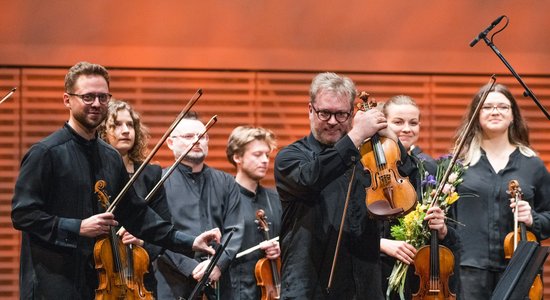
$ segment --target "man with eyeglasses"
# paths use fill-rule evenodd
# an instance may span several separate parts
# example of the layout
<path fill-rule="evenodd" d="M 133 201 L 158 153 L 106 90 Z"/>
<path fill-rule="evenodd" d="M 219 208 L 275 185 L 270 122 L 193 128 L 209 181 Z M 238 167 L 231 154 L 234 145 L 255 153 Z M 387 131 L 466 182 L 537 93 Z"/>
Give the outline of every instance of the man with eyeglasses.
<path fill-rule="evenodd" d="M 199 119 L 195 112 L 191 111 L 180 121 L 167 140 L 168 147 L 173 151 L 175 158 L 179 158 L 189 147 L 193 147 L 164 183 L 168 205 L 175 227 L 189 234 L 195 234 L 213 226 L 222 229 L 222 242 L 230 231 L 234 231 L 232 238 L 209 277 L 210 283 L 205 293 L 209 299 L 216 299 L 216 291 L 212 288 L 214 283 L 218 282 L 222 286 L 231 284 L 226 272 L 231 262 L 240 248 L 244 229 L 244 217 L 241 211 L 241 197 L 239 188 L 232 175 L 210 167 L 204 162 L 208 154 L 208 135 L 203 135 L 201 139 L 194 145 L 195 140 L 205 131 L 205 126 Z M 210 260 L 199 252 L 193 258 L 170 251 L 167 251 L 156 260 L 155 276 L 158 283 L 157 290 L 159 299 L 172 299 L 187 298 L 197 283 L 203 276 Z"/>
<path fill-rule="evenodd" d="M 22 231 L 20 271 L 20 299 L 94 299 L 95 291 L 98 287 L 98 274 L 94 267 L 93 255 L 96 239 L 103 237 L 119 222 L 127 229 L 143 239 L 175 251 L 191 255 L 192 251 L 214 252 L 208 243 L 213 240 L 219 241 L 221 232 L 216 228 L 202 234 L 196 238 L 174 229 L 174 225 L 162 220 L 131 188 L 113 213 L 106 213 L 98 196 L 102 192 L 112 199 L 116 197 L 129 178 L 121 158 L 117 151 L 97 137 L 96 128 L 106 118 L 109 99 L 109 74 L 103 66 L 82 61 L 71 67 L 65 78 L 65 92 L 62 101 L 70 112 L 68 122 L 60 129 L 31 147 L 23 159 L 12 202 L 12 221 L 15 228 Z M 102 190 L 97 190 L 99 183 L 106 183 Z"/>
<path fill-rule="evenodd" d="M 281 299 L 383 299 L 380 276 L 379 243 L 379 234 L 376 221 L 369 218 L 365 201 L 366 194 L 365 189 L 370 186 L 371 177 L 360 163 L 360 154 L 358 149 L 365 140 L 376 133 L 398 141 L 397 137 L 388 130 L 386 118 L 379 110 L 358 111 L 352 118 L 356 89 L 351 79 L 327 72 L 319 74 L 313 79 L 310 89 L 309 115 L 311 134 L 282 149 L 275 159 L 275 178 L 283 209 L 282 227 L 280 236 L 282 255 L 282 276 Z M 416 166 L 400 143 L 401 159 L 400 174 L 407 175 L 416 171 Z M 355 169 L 342 237 L 337 251 L 337 241 L 346 197 L 354 169 Z M 333 273 L 331 272 L 334 254 L 339 253 Z M 334 275 L 330 286 L 327 290 L 330 274 Z"/>

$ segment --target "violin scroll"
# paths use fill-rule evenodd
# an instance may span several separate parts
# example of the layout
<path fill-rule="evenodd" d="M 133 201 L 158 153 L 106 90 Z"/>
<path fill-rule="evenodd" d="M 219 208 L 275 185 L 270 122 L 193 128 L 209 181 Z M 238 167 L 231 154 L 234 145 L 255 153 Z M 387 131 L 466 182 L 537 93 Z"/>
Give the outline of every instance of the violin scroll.
<path fill-rule="evenodd" d="M 255 221 L 258 225 L 258 229 L 265 232 L 269 232 L 269 223 L 267 222 L 267 218 L 265 215 L 265 214 L 264 210 L 260 209 L 259 208 L 256 212 L 256 219 Z"/>
<path fill-rule="evenodd" d="M 516 180 L 510 180 L 508 184 L 508 188 L 507 193 L 513 198 L 522 198 L 521 188 L 518 181 Z"/>
<path fill-rule="evenodd" d="M 107 192 L 105 191 L 106 183 L 104 180 L 99 180 L 95 183 L 94 188 L 94 190 L 98 197 L 99 202 L 100 202 L 102 207 L 106 209 L 110 205 L 109 198 L 110 198 Z"/>
<path fill-rule="evenodd" d="M 364 91 L 361 91 L 359 95 L 358 94 L 358 98 L 362 100 L 362 103 L 358 103 L 357 106 L 359 109 L 365 111 L 377 107 L 377 103 L 375 98 L 373 98 L 369 99 L 370 96 L 371 95 Z"/>

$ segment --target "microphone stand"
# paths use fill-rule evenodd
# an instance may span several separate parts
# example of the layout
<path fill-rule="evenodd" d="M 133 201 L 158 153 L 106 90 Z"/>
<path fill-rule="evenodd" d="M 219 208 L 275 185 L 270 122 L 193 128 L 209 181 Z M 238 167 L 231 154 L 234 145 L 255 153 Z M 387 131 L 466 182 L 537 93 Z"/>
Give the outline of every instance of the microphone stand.
<path fill-rule="evenodd" d="M 228 233 L 227 238 L 223 244 L 218 246 L 213 257 L 208 265 L 204 274 L 201 279 L 196 285 L 187 300 L 195 300 L 199 294 L 203 291 L 206 285 L 210 275 L 228 244 L 232 237 L 234 229 Z M 180 296 L 179 300 L 184 300 L 186 299 Z"/>
<path fill-rule="evenodd" d="M 492 42 L 492 41 L 488 39 L 486 35 L 483 35 L 483 39 L 485 42 L 493 51 L 500 59 L 522 86 L 525 90 L 523 94 L 525 98 L 526 97 L 530 97 L 544 114 L 549 121 L 550 119 L 550 115 L 546 109 L 542 105 L 534 94 L 515 71 Z"/>

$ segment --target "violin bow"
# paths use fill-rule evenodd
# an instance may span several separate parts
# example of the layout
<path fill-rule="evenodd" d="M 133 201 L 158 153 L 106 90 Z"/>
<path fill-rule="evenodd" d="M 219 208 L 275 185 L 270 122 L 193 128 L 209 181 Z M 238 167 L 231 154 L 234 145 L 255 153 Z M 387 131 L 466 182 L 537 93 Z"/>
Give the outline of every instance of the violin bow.
<path fill-rule="evenodd" d="M 197 297 L 199 293 L 203 291 L 209 279 L 209 277 L 228 244 L 232 237 L 233 233 L 235 229 L 232 229 L 227 236 L 227 238 L 222 245 L 217 247 L 215 253 L 207 267 L 205 272 L 201 279 L 195 286 L 193 290 L 187 300 L 193 300 Z M 185 300 L 185 298 L 180 297 L 179 300 Z"/>
<path fill-rule="evenodd" d="M 179 164 L 188 154 L 196 144 L 198 144 L 200 140 L 217 121 L 217 115 L 214 115 L 205 126 L 205 130 L 195 138 L 194 142 L 188 146 L 184 152 L 180 155 L 172 165 L 165 173 L 159 181 L 148 194 L 143 201 L 148 202 L 152 198 L 157 191 L 172 173 Z"/>
<path fill-rule="evenodd" d="M 479 102 L 476 107 L 472 116 L 463 132 L 462 132 L 458 141 L 455 146 L 451 160 L 442 178 L 437 187 L 436 191 L 431 198 L 429 207 L 434 206 L 446 183 L 459 156 L 465 143 L 466 138 L 470 133 L 474 123 L 478 118 L 479 113 L 488 95 L 492 89 L 496 81 L 496 77 L 494 73 L 491 77 L 489 82 L 490 86 L 483 94 Z"/>
<path fill-rule="evenodd" d="M 260 249 L 260 244 L 259 244 L 252 247 L 242 251 L 236 254 L 235 258 L 239 258 L 246 255 L 251 253 L 259 249 Z M 279 236 L 275 236 L 277 237 L 267 240 L 265 241 L 269 242 L 272 242 L 279 241 Z"/>
<path fill-rule="evenodd" d="M 337 242 L 335 251 L 332 264 L 326 289 L 327 294 L 329 295 L 332 284 L 333 278 L 338 256 L 341 239 L 343 233 L 343 229 L 344 225 L 350 198 L 353 181 L 354 181 L 356 166 L 354 163 L 352 166 L 352 174 L 350 178 L 350 182 L 349 183 L 343 210 L 341 222 L 338 234 Z"/>
<path fill-rule="evenodd" d="M 18 88 L 13 87 L 15 88 L 12 88 L 10 92 L 9 92 L 0 100 L 0 104 L 4 102 L 6 100 L 12 96 L 17 89 Z"/>
<path fill-rule="evenodd" d="M 146 166 L 162 145 L 169 136 L 169 135 L 175 128 L 179 123 L 187 114 L 191 108 L 198 100 L 202 95 L 202 89 L 198 89 L 197 91 L 189 101 L 185 108 L 182 110 L 168 129 L 157 143 L 153 149 L 138 169 L 129 180 L 117 196 L 111 203 L 105 212 L 113 212 L 116 208 L 116 206 L 121 200 L 128 191 L 132 185 L 137 179 Z"/>

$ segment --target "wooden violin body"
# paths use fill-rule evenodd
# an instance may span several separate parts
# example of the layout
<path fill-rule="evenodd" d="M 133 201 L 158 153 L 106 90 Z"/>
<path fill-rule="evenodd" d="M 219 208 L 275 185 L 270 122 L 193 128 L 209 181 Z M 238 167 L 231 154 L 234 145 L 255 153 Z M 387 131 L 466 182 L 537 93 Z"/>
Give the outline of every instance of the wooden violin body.
<path fill-rule="evenodd" d="M 144 274 L 148 272 L 149 261 L 149 257 L 146 251 L 142 247 L 135 245 L 130 246 L 124 245 L 112 226 L 109 234 L 97 240 L 94 246 L 94 253 L 95 269 L 97 270 L 99 278 L 99 285 L 95 292 L 95 300 L 105 300 L 140 299 L 153 300 L 152 293 L 146 290 L 144 286 L 143 279 Z M 107 182 L 100 180 L 95 183 L 95 191 L 102 205 L 106 208 L 109 204 L 109 197 L 104 190 Z"/>
<path fill-rule="evenodd" d="M 280 280 L 281 266 L 281 260 L 279 256 L 275 261 L 267 258 L 263 258 L 259 259 L 255 266 L 255 274 L 257 285 L 261 288 L 262 293 L 261 300 L 271 300 L 280 299 L 281 279 Z M 265 240 L 270 240 L 269 227 L 265 213 L 261 208 L 256 211 L 256 220 L 259 230 L 263 233 Z"/>
<path fill-rule="evenodd" d="M 511 232 L 506 235 L 504 242 L 504 247 L 505 259 L 511 259 L 515 251 L 514 242 L 514 234 L 518 235 L 520 241 L 522 240 L 527 241 L 538 242 L 535 235 L 530 231 L 526 230 L 527 231 L 522 231 L 526 229 L 523 228 L 523 226 L 519 226 L 516 230 L 515 232 Z"/>
<path fill-rule="evenodd" d="M 94 247 L 94 259 L 99 278 L 99 285 L 96 291 L 96 300 L 125 299 L 153 299 L 152 293 L 144 288 L 143 278 L 144 274 L 148 272 L 149 257 L 146 251 L 141 247 L 135 245 L 131 247 L 124 245 L 116 235 L 113 244 L 110 235 L 97 241 Z M 114 256 L 118 254 L 118 258 L 113 259 Z M 116 249 L 112 248 L 114 244 Z M 113 254 L 115 252 L 119 253 Z"/>
<path fill-rule="evenodd" d="M 420 278 L 420 283 L 418 292 L 413 295 L 412 300 L 431 299 L 446 299 L 444 300 L 456 299 L 456 295 L 451 292 L 449 286 L 449 277 L 453 274 L 454 266 L 454 257 L 451 251 L 447 247 L 441 246 L 432 247 L 430 244 L 422 247 L 418 250 L 414 260 L 415 272 Z M 432 249 L 438 249 L 437 253 L 432 253 Z"/>
<path fill-rule="evenodd" d="M 392 139 L 381 137 L 373 137 L 370 142 L 366 142 L 360 149 L 362 165 L 371 173 L 371 185 L 366 191 L 367 208 L 372 215 L 381 218 L 390 218 L 403 215 L 414 209 L 417 200 L 414 188 L 407 178 L 402 178 L 397 171 L 397 163 L 400 157 L 400 151 L 398 145 Z M 382 148 L 385 155 L 385 161 L 381 164 L 379 156 L 374 153 L 379 150 L 374 148 Z M 373 138 L 380 140 L 373 144 Z"/>
<path fill-rule="evenodd" d="M 401 156 L 401 152 L 397 143 L 392 139 L 379 136 L 375 134 L 360 147 L 361 162 L 366 170 L 371 174 L 371 186 L 366 189 L 366 204 L 369 211 L 374 217 L 385 219 L 401 216 L 409 212 L 414 209 L 417 202 L 417 195 L 415 189 L 407 178 L 400 175 L 398 171 L 397 164 L 400 160 Z M 363 109 L 369 109 L 373 104 L 368 101 L 368 93 L 362 92 L 358 97 L 364 101 Z"/>
<path fill-rule="evenodd" d="M 257 285 L 261 287 L 262 295 L 260 300 L 269 300 L 280 299 L 280 284 L 278 287 L 272 283 L 273 281 L 273 277 L 278 275 L 281 271 L 281 261 L 280 257 L 275 260 L 271 260 L 267 258 L 263 258 L 258 261 L 255 266 L 255 274 Z"/>
<path fill-rule="evenodd" d="M 538 242 L 536 236 L 531 232 L 527 230 L 525 224 L 517 221 L 517 210 L 515 210 L 514 217 L 514 231 L 507 234 L 504 241 L 504 247 L 505 259 L 511 259 L 517 246 L 518 241 L 523 241 Z M 529 292 L 529 300 L 540 300 L 543 296 L 543 286 L 540 274 L 538 274 L 535 278 Z M 508 193 L 514 198 L 516 202 L 522 199 L 521 189 L 517 180 L 510 180 L 508 187 Z"/>

